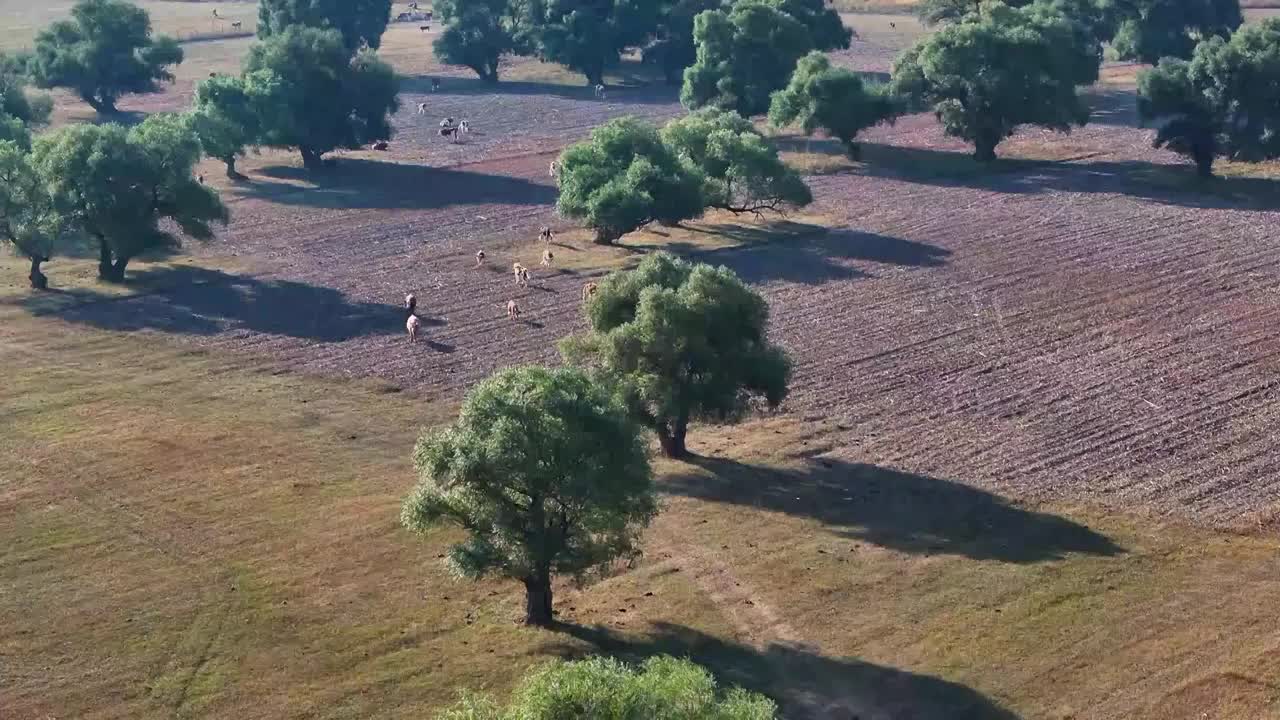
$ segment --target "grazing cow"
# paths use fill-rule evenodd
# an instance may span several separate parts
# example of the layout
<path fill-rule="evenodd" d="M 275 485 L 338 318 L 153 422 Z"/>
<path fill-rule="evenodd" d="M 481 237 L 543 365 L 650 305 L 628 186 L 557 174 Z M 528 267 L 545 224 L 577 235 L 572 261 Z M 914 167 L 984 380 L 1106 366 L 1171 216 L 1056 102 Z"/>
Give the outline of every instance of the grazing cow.
<path fill-rule="evenodd" d="M 554 238 L 554 232 L 547 226 L 540 227 L 539 236 L 539 240 L 550 245 Z"/>
<path fill-rule="evenodd" d="M 440 90 L 441 85 L 439 79 L 435 78 L 431 78 L 431 91 L 436 92 Z"/>
<path fill-rule="evenodd" d="M 527 288 L 529 282 L 530 276 L 528 269 L 524 267 L 521 263 L 517 262 L 513 264 L 513 274 L 515 278 L 516 284 Z"/>
<path fill-rule="evenodd" d="M 421 25 L 419 29 L 423 32 L 429 32 L 430 30 L 430 25 Z"/>
<path fill-rule="evenodd" d="M 470 128 L 468 121 L 462 120 L 458 126 L 458 130 L 460 134 L 469 134 Z"/>
<path fill-rule="evenodd" d="M 890 22 L 889 24 L 891 28 L 892 29 L 896 29 L 896 23 L 894 22 Z"/>
<path fill-rule="evenodd" d="M 425 115 L 427 108 L 427 103 L 424 102 L 417 105 L 417 110 L 419 115 Z"/>
<path fill-rule="evenodd" d="M 582 293 L 582 300 L 585 301 L 596 294 L 598 290 L 598 285 L 594 282 L 588 282 L 583 286 Z"/>
<path fill-rule="evenodd" d="M 242 28 L 242 22 L 240 21 L 235 21 L 231 23 L 231 27 L 238 30 Z"/>
<path fill-rule="evenodd" d="M 596 98 L 599 99 L 604 100 L 606 96 L 606 87 L 602 84 L 598 84 L 594 86 L 594 93 Z"/>
<path fill-rule="evenodd" d="M 412 2 L 408 4 L 408 8 L 413 10 L 417 10 L 419 6 L 417 2 Z"/>
<path fill-rule="evenodd" d="M 451 117 L 447 117 L 442 119 L 439 124 L 441 128 L 448 127 L 452 127 L 455 123 L 455 119 Z"/>
<path fill-rule="evenodd" d="M 507 316 L 511 319 L 517 319 L 521 313 L 521 309 L 515 300 L 509 300 L 506 307 Z"/>
<path fill-rule="evenodd" d="M 477 268 L 481 267 L 484 263 L 486 255 L 483 250 L 478 250 L 475 255 L 476 263 Z"/>
<path fill-rule="evenodd" d="M 210 78 L 216 78 L 218 75 L 218 73 L 216 72 L 210 72 L 209 75 Z"/>
<path fill-rule="evenodd" d="M 407 313 L 411 316 L 416 315 L 416 306 L 417 302 L 416 297 L 413 293 L 410 293 L 405 296 L 404 303 L 404 307 Z"/>
<path fill-rule="evenodd" d="M 542 255 L 541 261 L 541 265 L 545 266 L 549 266 L 554 258 L 554 256 L 550 248 L 546 248 Z"/>
<path fill-rule="evenodd" d="M 389 148 L 389 144 L 386 140 L 381 140 L 375 142 L 372 147 L 376 151 L 387 151 Z"/>
<path fill-rule="evenodd" d="M 440 136 L 452 139 L 456 143 L 458 140 L 458 128 L 454 127 L 441 127 L 439 131 Z"/>
<path fill-rule="evenodd" d="M 558 178 L 558 174 L 560 169 L 559 163 L 554 160 L 550 162 L 548 170 L 549 170 L 549 176 L 552 178 Z"/>
<path fill-rule="evenodd" d="M 407 319 L 406 324 L 406 328 L 410 342 L 413 343 L 417 341 L 417 339 L 421 325 L 420 319 L 415 315 L 410 314 Z"/>

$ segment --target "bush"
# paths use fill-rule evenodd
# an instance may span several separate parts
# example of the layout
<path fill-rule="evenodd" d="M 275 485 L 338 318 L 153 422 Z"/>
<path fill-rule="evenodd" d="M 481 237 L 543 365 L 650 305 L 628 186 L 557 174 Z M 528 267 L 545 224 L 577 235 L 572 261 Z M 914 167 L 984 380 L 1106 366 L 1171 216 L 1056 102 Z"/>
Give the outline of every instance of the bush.
<path fill-rule="evenodd" d="M 798 123 L 807 136 L 822 128 L 842 143 L 851 158 L 858 159 L 860 154 L 855 138 L 863 130 L 884 122 L 893 123 L 900 111 L 899 104 L 885 85 L 866 86 L 859 74 L 843 68 L 833 68 L 825 54 L 814 51 L 801 60 L 787 87 L 772 96 L 769 117 L 771 125 L 779 128 Z"/>

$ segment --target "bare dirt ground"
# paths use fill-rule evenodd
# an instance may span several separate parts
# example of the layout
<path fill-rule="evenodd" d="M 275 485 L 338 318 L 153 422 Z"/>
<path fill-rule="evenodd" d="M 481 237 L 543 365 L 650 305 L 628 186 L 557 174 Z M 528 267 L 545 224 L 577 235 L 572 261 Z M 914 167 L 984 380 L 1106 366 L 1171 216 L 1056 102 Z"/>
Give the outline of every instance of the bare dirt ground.
<path fill-rule="evenodd" d="M 1080 498 L 1233 526 L 1272 527 L 1280 493 L 1274 461 L 1277 357 L 1277 194 L 1270 181 L 1227 177 L 1207 191 L 1181 187 L 1176 157 L 1149 149 L 1148 132 L 1135 127 L 1130 90 L 1110 84 L 1097 89 L 1094 124 L 1067 137 L 1025 132 L 1000 148 L 1010 158 L 1052 148 L 1062 162 L 1007 161 L 993 172 L 947 171 L 968 150 L 941 135 L 931 117 L 912 117 L 868 134 L 868 162 L 811 178 L 820 225 L 807 237 L 703 254 L 762 286 L 772 303 L 774 333 L 794 354 L 797 374 L 786 411 L 840 423 L 829 454 L 968 483 L 1027 499 Z M 333 171 L 313 183 L 293 158 L 273 153 L 249 160 L 250 181 L 225 188 L 235 220 L 218 241 L 200 252 L 214 259 L 235 256 L 249 273 L 180 268 L 146 280 L 162 290 L 127 300 L 74 299 L 52 310 L 66 319 L 99 327 L 187 336 L 197 345 L 266 354 L 289 368 L 343 375 L 374 375 L 434 397 L 454 398 L 492 369 L 513 363 L 553 361 L 555 340 L 576 329 L 581 270 L 538 271 L 528 290 L 515 289 L 507 272 L 513 259 L 536 266 L 538 225 L 567 226 L 552 215 L 555 191 L 546 169 L 557 150 L 608 118 L 630 113 L 660 119 L 679 113 L 674 90 L 656 86 L 618 88 L 602 103 L 582 87 L 534 82 L 503 83 L 495 89 L 413 58 L 414 37 L 393 29 L 386 52 L 410 79 L 390 154 L 347 153 Z M 856 69 L 884 74 L 903 40 L 876 28 L 838 58 Z M 405 344 L 398 303 L 412 289 L 429 319 L 428 344 Z M 456 146 L 435 136 L 436 120 L 446 115 L 470 120 L 477 132 Z M 142 100 L 130 109 L 148 111 L 182 105 L 182 83 L 171 94 Z M 518 324 L 503 316 L 507 299 L 518 299 L 526 313 Z M 473 268 L 476 249 L 489 253 L 489 268 Z M 427 76 L 443 77 L 443 91 L 430 94 Z M 568 245 L 556 248 L 564 259 L 582 250 Z"/>

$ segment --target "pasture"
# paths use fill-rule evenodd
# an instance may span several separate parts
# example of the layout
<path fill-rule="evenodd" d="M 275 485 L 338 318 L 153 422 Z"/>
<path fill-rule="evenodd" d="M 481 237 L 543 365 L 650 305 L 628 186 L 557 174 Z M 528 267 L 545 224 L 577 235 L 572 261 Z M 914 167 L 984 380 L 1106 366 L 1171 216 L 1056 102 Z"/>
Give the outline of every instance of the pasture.
<path fill-rule="evenodd" d="M 243 161 L 244 182 L 226 181 L 213 161 L 203 170 L 228 202 L 234 220 L 218 239 L 175 260 L 138 264 L 130 287 L 109 290 L 89 281 L 88 260 L 58 259 L 48 267 L 56 292 L 31 297 L 19 261 L 0 263 L 0 463 L 0 703 L 6 717 L 423 717 L 452 699 L 458 687 L 505 689 L 533 662 L 601 650 L 637 657 L 662 651 L 695 657 L 724 680 L 770 693 L 795 718 L 1280 718 L 1280 652 L 1272 617 L 1280 597 L 1280 484 L 1274 462 L 1280 273 L 1275 168 L 1226 166 L 1207 189 L 1136 125 L 1131 71 L 1112 66 L 1092 93 L 1092 123 L 1067 137 L 1025 131 L 1004 145 L 995 171 L 979 169 L 930 117 L 907 117 L 864 138 L 864 163 L 847 161 L 831 141 L 778 136 L 787 157 L 807 170 L 817 203 L 800 215 L 765 222 L 717 215 L 677 229 L 651 228 L 607 249 L 556 217 L 548 161 L 606 119 L 630 113 L 662 121 L 681 112 L 675 91 L 626 63 L 601 102 L 579 78 L 537 61 L 513 61 L 496 88 L 435 62 L 418 27 L 390 26 L 381 53 L 407 78 L 389 152 L 344 152 L 330 173 L 307 176 L 295 156 L 266 150 Z M 505 364 L 556 361 L 555 340 L 579 327 L 580 286 L 658 246 L 730 267 L 767 294 L 776 336 L 797 361 L 792 393 L 781 412 L 738 429 L 700 428 L 692 437 L 693 463 L 660 463 L 666 509 L 648 535 L 641 565 L 592 586 L 558 588 L 564 624 L 558 632 L 520 629 L 511 584 L 454 581 L 439 563 L 451 533 L 416 539 L 398 526 L 398 503 L 413 481 L 409 453 L 419 428 L 445 421 L 468 386 Z M 121 109 L 140 114 L 185 107 L 199 78 L 235 69 L 249 39 L 194 42 L 167 93 L 123 99 Z M 849 15 L 861 38 L 837 62 L 877 74 L 923 29 L 902 15 Z M 157 28 L 196 28 L 208 3 L 149 2 Z M 428 342 L 406 344 L 399 301 L 416 292 Z M 470 119 L 476 131 L 456 145 L 435 135 L 441 116 Z M 556 265 L 538 269 L 538 226 L 557 228 Z M 59 92 L 56 122 L 87 120 L 91 111 Z M 530 288 L 514 288 L 508 270 L 513 259 L 537 269 Z M 36 28 L 58 3 L 19 14 Z M 518 324 L 503 315 L 508 298 L 525 309 Z M 252 4 L 217 4 L 250 19 Z"/>

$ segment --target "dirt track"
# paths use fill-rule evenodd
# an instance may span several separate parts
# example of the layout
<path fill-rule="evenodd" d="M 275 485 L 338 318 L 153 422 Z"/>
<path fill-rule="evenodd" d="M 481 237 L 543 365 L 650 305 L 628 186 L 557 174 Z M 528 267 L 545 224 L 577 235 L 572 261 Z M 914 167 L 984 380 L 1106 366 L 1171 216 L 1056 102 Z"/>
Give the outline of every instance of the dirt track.
<path fill-rule="evenodd" d="M 1024 498 L 1076 497 L 1191 516 L 1219 524 L 1255 524 L 1280 501 L 1274 448 L 1280 359 L 1277 196 L 1257 201 L 1257 182 L 1237 181 L 1243 200 L 1151 188 L 1132 173 L 1175 158 L 1149 149 L 1146 132 L 1132 127 L 1132 98 L 1113 90 L 1099 96 L 1098 124 L 1054 142 L 1069 146 L 1077 160 L 968 179 L 938 179 L 923 171 L 937 152 L 964 149 L 941 136 L 931 117 L 914 117 L 868 135 L 899 162 L 810 179 L 819 210 L 839 226 L 820 238 L 710 254 L 766 289 L 773 307 L 775 333 L 798 361 L 790 412 L 836 419 L 847 429 L 833 455 L 998 489 Z M 346 161 L 321 193 L 295 191 L 296 169 L 281 166 L 256 175 L 230 204 L 236 220 L 210 254 L 251 256 L 263 270 L 249 277 L 193 270 L 170 291 L 129 301 L 78 305 L 64 312 L 70 319 L 112 328 L 160 330 L 210 346 L 270 354 L 287 366 L 330 373 L 377 375 L 433 395 L 455 396 L 499 365 L 554 360 L 554 341 L 577 326 L 578 275 L 541 273 L 530 289 L 515 292 L 506 271 L 513 256 L 536 265 L 535 229 L 554 220 L 547 164 L 557 149 L 608 117 L 634 112 L 659 119 L 680 112 L 672 90 L 622 89 L 601 103 L 582 90 L 518 84 L 493 90 L 451 77 L 440 94 L 429 95 L 424 79 L 407 88 L 392 155 L 401 165 L 358 159 Z M 414 289 L 429 320 L 429 344 L 405 344 L 398 301 Z M 462 145 L 447 144 L 433 133 L 440 115 L 469 118 L 478 131 Z M 889 50 L 858 43 L 841 61 L 864 70 L 887 71 Z M 524 322 L 508 322 L 501 308 L 513 296 L 525 307 Z M 475 270 L 471 258 L 478 247 L 490 253 L 490 269 Z M 416 116 L 419 97 L 433 104 L 427 117 Z"/>

